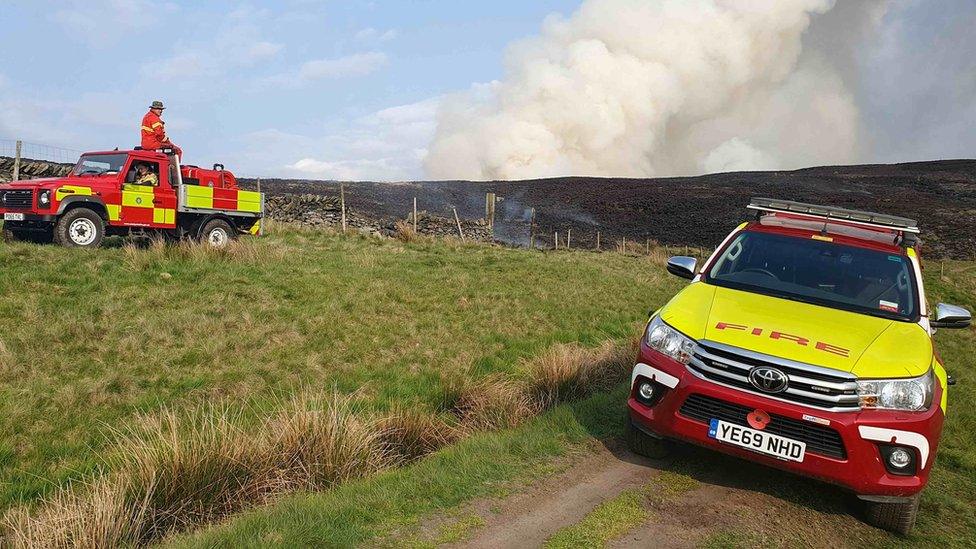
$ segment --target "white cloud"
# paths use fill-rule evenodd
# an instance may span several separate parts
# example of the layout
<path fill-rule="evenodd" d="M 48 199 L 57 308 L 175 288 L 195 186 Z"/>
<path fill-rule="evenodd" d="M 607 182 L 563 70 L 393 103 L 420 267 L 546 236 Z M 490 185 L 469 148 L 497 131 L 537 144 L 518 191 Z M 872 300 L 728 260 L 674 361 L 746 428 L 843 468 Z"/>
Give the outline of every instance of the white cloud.
<path fill-rule="evenodd" d="M 150 80 L 166 82 L 177 80 L 183 81 L 204 76 L 212 82 L 214 76 L 226 74 L 232 69 L 251 66 L 275 57 L 284 49 L 284 45 L 265 39 L 259 23 L 271 16 L 269 11 L 240 8 L 217 19 L 199 21 L 199 34 L 205 37 L 197 41 L 184 40 L 176 43 L 171 56 L 145 63 L 141 69 L 143 77 Z"/>
<path fill-rule="evenodd" d="M 440 96 L 413 103 L 383 109 L 354 120 L 339 128 L 324 130 L 321 136 L 302 135 L 270 129 L 250 133 L 228 144 L 226 156 L 239 158 L 238 171 L 245 175 L 350 180 L 399 180 L 423 177 L 422 163 L 426 155 L 426 146 L 434 132 Z"/>
<path fill-rule="evenodd" d="M 400 33 L 395 29 L 390 29 L 383 32 L 371 27 L 363 29 L 356 33 L 355 37 L 356 41 L 369 42 L 373 41 L 378 42 L 387 42 L 396 39 Z"/>
<path fill-rule="evenodd" d="M 366 53 L 356 54 L 338 58 L 313 60 L 303 63 L 298 72 L 299 79 L 306 80 L 327 79 L 367 75 L 377 70 L 387 63 L 387 56 L 381 52 L 370 52 Z"/>
<path fill-rule="evenodd" d="M 92 47 L 102 48 L 112 46 L 124 39 L 139 35 L 143 31 L 156 27 L 160 22 L 169 19 L 179 8 L 174 3 L 145 0 L 71 0 L 63 7 L 52 12 L 50 17 L 62 27 L 68 36 L 85 42 Z"/>
<path fill-rule="evenodd" d="M 259 87 L 275 87 L 298 88 L 317 80 L 348 78 L 365 76 L 378 70 L 387 64 L 388 58 L 384 52 L 374 51 L 354 54 L 336 58 L 310 60 L 303 63 L 295 70 L 270 76 L 261 81 Z"/>

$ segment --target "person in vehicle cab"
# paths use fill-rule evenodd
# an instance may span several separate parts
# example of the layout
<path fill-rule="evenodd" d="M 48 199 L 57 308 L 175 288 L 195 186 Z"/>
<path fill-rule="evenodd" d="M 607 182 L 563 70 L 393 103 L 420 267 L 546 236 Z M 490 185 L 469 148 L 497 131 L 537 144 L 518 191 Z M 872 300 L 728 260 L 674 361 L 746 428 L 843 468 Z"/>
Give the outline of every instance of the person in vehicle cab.
<path fill-rule="evenodd" d="M 138 163 L 136 167 L 136 177 L 134 184 L 151 186 L 156 187 L 159 183 L 158 176 L 152 171 L 147 163 Z"/>
<path fill-rule="evenodd" d="M 162 113 L 165 108 L 162 101 L 153 101 L 147 114 L 143 117 L 141 127 L 141 148 L 148 150 L 155 150 L 163 148 L 172 148 L 178 157 L 182 160 L 182 150 L 177 146 L 171 142 L 165 131 L 165 124 L 161 118 Z"/>

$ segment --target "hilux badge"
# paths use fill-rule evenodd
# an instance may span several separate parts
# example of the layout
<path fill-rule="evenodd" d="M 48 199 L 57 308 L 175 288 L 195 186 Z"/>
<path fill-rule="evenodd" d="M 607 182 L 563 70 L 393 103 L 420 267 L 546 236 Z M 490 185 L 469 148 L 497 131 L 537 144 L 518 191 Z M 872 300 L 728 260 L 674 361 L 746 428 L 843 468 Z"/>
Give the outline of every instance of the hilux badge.
<path fill-rule="evenodd" d="M 753 386 L 762 391 L 769 393 L 780 393 L 786 390 L 788 386 L 788 377 L 781 371 L 777 369 L 768 367 L 758 367 L 750 371 L 749 380 Z"/>

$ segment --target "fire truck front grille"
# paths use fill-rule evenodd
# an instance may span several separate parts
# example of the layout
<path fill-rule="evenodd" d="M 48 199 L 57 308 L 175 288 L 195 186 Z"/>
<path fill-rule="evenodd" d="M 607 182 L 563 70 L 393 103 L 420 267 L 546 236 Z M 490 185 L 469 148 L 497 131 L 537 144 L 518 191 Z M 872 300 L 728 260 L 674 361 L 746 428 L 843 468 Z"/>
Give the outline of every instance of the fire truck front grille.
<path fill-rule="evenodd" d="M 763 431 L 806 443 L 808 452 L 836 459 L 844 460 L 847 456 L 843 440 L 837 431 L 829 427 L 771 414 L 771 421 Z M 743 426 L 748 426 L 747 417 L 754 409 L 699 394 L 691 394 L 678 412 L 686 418 L 706 424 L 713 418 Z"/>
<path fill-rule="evenodd" d="M 31 209 L 33 204 L 33 192 L 30 190 L 9 190 L 5 191 L 0 191 L 0 207 L 8 209 Z"/>
<path fill-rule="evenodd" d="M 856 411 L 860 409 L 856 377 L 849 373 L 783 359 L 709 341 L 700 341 L 688 366 L 690 371 L 701 378 L 743 391 L 778 400 L 829 411 Z M 752 372 L 757 369 L 775 369 L 787 378 L 786 388 L 776 392 L 763 391 L 750 380 Z"/>

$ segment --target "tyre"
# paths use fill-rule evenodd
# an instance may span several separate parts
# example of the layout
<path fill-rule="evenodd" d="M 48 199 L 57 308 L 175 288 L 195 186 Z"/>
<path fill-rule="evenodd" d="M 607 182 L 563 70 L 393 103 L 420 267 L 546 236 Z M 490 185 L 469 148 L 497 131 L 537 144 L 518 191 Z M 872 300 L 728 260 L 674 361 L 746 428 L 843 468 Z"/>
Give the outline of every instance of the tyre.
<path fill-rule="evenodd" d="M 4 242 L 16 242 L 21 240 L 20 236 L 17 232 L 10 229 L 4 227 L 0 232 L 0 239 Z"/>
<path fill-rule="evenodd" d="M 912 529 L 916 521 L 920 498 L 921 494 L 917 494 L 908 501 L 896 503 L 886 503 L 866 501 L 865 506 L 866 519 L 868 523 L 888 531 L 903 535 L 907 535 Z"/>
<path fill-rule="evenodd" d="M 105 224 L 101 216 L 92 210 L 85 208 L 76 208 L 67 212 L 57 221 L 54 231 L 54 241 L 58 244 L 65 247 L 96 248 L 100 245 L 105 235 Z"/>
<path fill-rule="evenodd" d="M 625 416 L 626 428 L 626 437 L 628 445 L 631 451 L 638 455 L 654 459 L 662 459 L 668 457 L 671 452 L 672 446 L 671 442 L 662 438 L 653 437 L 637 427 L 632 420 L 628 412 Z"/>
<path fill-rule="evenodd" d="M 231 225 L 227 222 L 221 219 L 214 219 L 207 222 L 203 227 L 200 233 L 201 242 L 207 243 L 216 248 L 222 248 L 226 246 L 236 237 L 236 233 Z"/>

